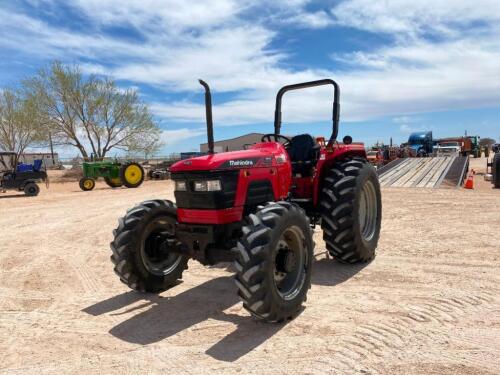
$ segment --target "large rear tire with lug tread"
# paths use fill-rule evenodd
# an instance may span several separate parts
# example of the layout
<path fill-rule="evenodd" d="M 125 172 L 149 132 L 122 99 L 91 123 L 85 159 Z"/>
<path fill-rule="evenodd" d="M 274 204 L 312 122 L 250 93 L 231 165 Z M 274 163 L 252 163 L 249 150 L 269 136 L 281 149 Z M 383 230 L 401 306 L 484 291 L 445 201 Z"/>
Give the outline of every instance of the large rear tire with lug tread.
<path fill-rule="evenodd" d="M 327 249 L 332 256 L 344 263 L 367 262 L 374 258 L 380 233 L 382 212 L 381 193 L 377 173 L 373 167 L 366 159 L 359 157 L 351 157 L 335 163 L 328 172 L 322 183 L 322 192 L 320 197 L 321 215 L 321 225 Z"/>
<path fill-rule="evenodd" d="M 150 200 L 142 203 L 129 210 L 125 216 L 119 220 L 119 227 L 113 231 L 114 239 L 110 244 L 112 252 L 111 259 L 114 265 L 114 271 L 119 276 L 121 281 L 132 289 L 144 292 L 151 292 L 156 293 L 164 291 L 176 285 L 182 274 L 187 267 L 188 258 L 171 250 L 179 244 L 175 237 L 176 213 L 176 207 L 171 201 L 157 200 Z"/>
<path fill-rule="evenodd" d="M 120 173 L 120 178 L 124 185 L 128 188 L 137 188 L 143 183 L 145 175 L 143 167 L 139 164 L 135 162 L 129 162 L 121 166 Z"/>
<path fill-rule="evenodd" d="M 272 202 L 260 207 L 255 214 L 250 214 L 247 219 L 248 225 L 243 226 L 243 236 L 238 242 L 236 249 L 238 253 L 235 263 L 236 272 L 235 281 L 238 287 L 238 293 L 243 302 L 244 308 L 259 319 L 271 322 L 279 322 L 295 317 L 301 310 L 302 303 L 306 300 L 306 294 L 310 287 L 311 271 L 314 244 L 309 221 L 304 211 L 299 207 L 288 202 Z"/>
<path fill-rule="evenodd" d="M 500 153 L 496 153 L 494 156 L 492 164 L 493 183 L 495 188 L 500 188 Z"/>
<path fill-rule="evenodd" d="M 113 188 L 118 188 L 124 185 L 120 177 L 114 178 L 105 177 L 104 179 L 106 184 L 110 187 Z"/>

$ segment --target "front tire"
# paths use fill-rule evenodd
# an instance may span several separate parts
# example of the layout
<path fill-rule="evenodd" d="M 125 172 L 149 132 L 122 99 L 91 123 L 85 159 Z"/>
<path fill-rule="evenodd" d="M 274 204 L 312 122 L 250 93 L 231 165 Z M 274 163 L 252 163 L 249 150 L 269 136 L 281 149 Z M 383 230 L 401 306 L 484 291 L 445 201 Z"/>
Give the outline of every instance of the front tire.
<path fill-rule="evenodd" d="M 83 177 L 79 182 L 79 187 L 84 191 L 90 191 L 94 189 L 95 185 L 95 180 L 91 178 L 85 177 Z"/>
<path fill-rule="evenodd" d="M 113 231 L 114 239 L 110 244 L 112 252 L 111 260 L 115 266 L 114 271 L 119 276 L 121 281 L 132 289 L 144 292 L 158 293 L 175 286 L 182 277 L 182 273 L 187 267 L 188 257 L 172 251 L 178 244 L 175 238 L 176 208 L 172 202 L 161 200 L 151 200 L 144 202 L 129 210 L 125 216 L 119 220 L 119 227 Z"/>
<path fill-rule="evenodd" d="M 295 205 L 288 202 L 272 202 L 261 208 L 254 214 L 248 216 L 248 225 L 243 227 L 243 235 L 237 245 L 238 257 L 234 264 L 237 272 L 235 279 L 244 308 L 259 319 L 270 322 L 279 322 L 295 317 L 300 311 L 310 285 L 312 260 L 314 247 L 309 220 L 302 209 Z"/>
<path fill-rule="evenodd" d="M 354 157 L 337 162 L 330 170 L 324 180 L 320 204 L 322 213 L 321 225 L 323 230 L 323 236 L 327 249 L 332 256 L 344 263 L 367 262 L 374 258 L 381 227 L 382 208 L 380 187 L 376 171 L 364 158 Z"/>

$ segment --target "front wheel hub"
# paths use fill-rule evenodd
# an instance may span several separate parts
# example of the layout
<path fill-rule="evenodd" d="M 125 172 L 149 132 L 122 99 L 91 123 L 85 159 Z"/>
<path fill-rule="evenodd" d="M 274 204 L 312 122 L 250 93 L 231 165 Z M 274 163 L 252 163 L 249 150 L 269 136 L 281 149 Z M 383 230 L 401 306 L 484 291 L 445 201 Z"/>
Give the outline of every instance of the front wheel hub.
<path fill-rule="evenodd" d="M 296 265 L 296 257 L 294 253 L 294 252 L 287 248 L 282 248 L 278 253 L 276 261 L 276 270 L 281 273 L 289 273 L 293 271 L 295 269 Z"/>
<path fill-rule="evenodd" d="M 145 268 L 154 275 L 163 276 L 168 274 L 174 270 L 182 259 L 182 255 L 177 250 L 178 246 L 178 242 L 175 238 L 171 224 L 161 219 L 153 222 L 146 228 L 144 241 L 141 247 L 141 255 Z"/>
<path fill-rule="evenodd" d="M 307 258 L 302 236 L 300 230 L 296 227 L 292 227 L 285 230 L 278 243 L 275 253 L 275 258 L 274 281 L 278 292 L 284 300 L 288 300 L 293 299 L 300 290 L 305 279 L 305 277 Z"/>

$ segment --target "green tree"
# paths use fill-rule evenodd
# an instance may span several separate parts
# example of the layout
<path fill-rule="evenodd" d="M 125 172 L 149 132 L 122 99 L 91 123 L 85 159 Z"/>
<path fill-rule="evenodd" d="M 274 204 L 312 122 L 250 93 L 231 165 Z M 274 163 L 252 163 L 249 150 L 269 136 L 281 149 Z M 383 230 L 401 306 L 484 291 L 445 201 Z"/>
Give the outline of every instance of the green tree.
<path fill-rule="evenodd" d="M 20 90 L 3 89 L 0 93 L 0 150 L 12 151 L 17 154 L 16 161 L 26 148 L 36 143 L 44 140 L 45 135 L 43 131 L 43 118 L 35 100 L 31 96 Z"/>
<path fill-rule="evenodd" d="M 125 151 L 126 153 L 144 151 L 151 147 L 151 141 L 159 139 L 160 129 L 154 121 L 147 106 L 141 102 L 135 90 L 120 90 L 112 79 L 104 79 L 94 75 L 84 76 L 78 67 L 65 65 L 59 62 L 54 62 L 47 68 L 43 69 L 34 77 L 25 81 L 24 85 L 31 93 L 33 99 L 41 109 L 54 139 L 60 144 L 76 147 L 85 159 L 92 153 L 99 157 L 104 157 L 113 149 Z"/>

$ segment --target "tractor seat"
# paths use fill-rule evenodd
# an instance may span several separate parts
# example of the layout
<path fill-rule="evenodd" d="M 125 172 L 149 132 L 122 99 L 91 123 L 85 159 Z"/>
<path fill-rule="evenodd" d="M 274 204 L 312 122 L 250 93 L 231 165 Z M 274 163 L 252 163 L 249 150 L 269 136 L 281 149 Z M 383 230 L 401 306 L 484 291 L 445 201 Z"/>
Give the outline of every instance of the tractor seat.
<path fill-rule="evenodd" d="M 316 164 L 320 147 L 311 135 L 307 134 L 304 134 L 295 136 L 291 139 L 291 143 L 288 149 L 292 167 L 292 172 L 295 174 L 300 174 L 304 177 L 308 177 L 312 175 L 312 167 Z"/>

